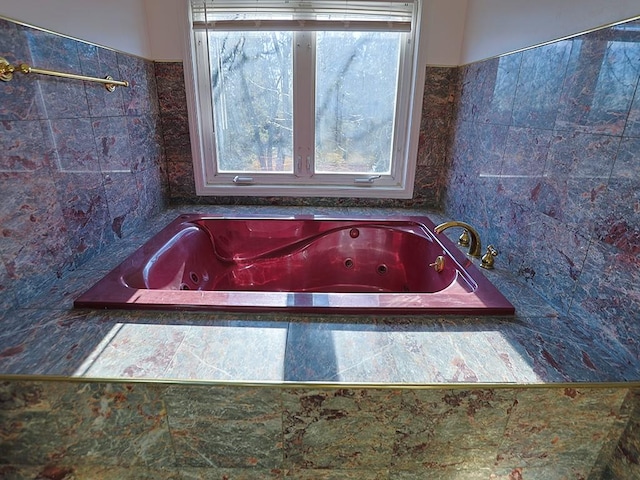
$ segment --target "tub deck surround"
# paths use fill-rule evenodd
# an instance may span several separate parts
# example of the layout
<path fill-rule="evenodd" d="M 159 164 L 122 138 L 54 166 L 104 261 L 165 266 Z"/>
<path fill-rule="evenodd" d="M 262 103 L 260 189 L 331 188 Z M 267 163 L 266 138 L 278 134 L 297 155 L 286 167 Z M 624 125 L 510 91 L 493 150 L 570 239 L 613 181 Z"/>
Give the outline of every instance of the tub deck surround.
<path fill-rule="evenodd" d="M 601 341 L 602 333 L 582 329 L 583 324 L 569 321 L 501 267 L 499 256 L 494 271 L 482 271 L 516 308 L 515 316 L 365 314 L 361 315 L 290 313 L 158 311 L 73 309 L 73 300 L 179 215 L 185 208 L 172 208 L 153 218 L 132 235 L 46 287 L 36 297 L 23 297 L 21 307 L 3 312 L 0 336 L 0 374 L 37 374 L 120 379 L 124 378 L 243 382 L 308 382 L 395 384 L 505 383 L 528 384 L 567 382 L 611 382 L 640 380 L 639 363 Z M 204 206 L 190 209 L 206 215 L 280 215 L 309 214 L 309 208 L 273 207 L 222 207 Z M 361 209 L 326 209 L 312 212 L 332 217 L 362 215 Z M 425 211 L 367 210 L 368 215 L 425 215 Z M 436 223 L 444 220 L 439 213 L 426 212 Z"/>
<path fill-rule="evenodd" d="M 444 235 L 435 235 L 433 222 L 427 216 L 358 217 L 330 217 L 314 215 L 274 216 L 235 216 L 182 214 L 75 301 L 76 307 L 107 308 L 320 312 L 361 314 L 416 313 L 483 315 L 510 315 L 514 313 L 513 306 Z"/>

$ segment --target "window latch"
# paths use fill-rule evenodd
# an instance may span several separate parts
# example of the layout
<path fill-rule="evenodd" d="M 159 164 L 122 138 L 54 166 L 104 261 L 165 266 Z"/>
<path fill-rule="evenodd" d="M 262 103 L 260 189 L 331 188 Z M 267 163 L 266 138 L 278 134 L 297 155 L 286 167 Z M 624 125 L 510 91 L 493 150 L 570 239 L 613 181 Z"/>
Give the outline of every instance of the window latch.
<path fill-rule="evenodd" d="M 254 181 L 253 177 L 243 176 L 238 176 L 238 175 L 233 178 L 233 182 L 236 184 L 250 184 Z"/>
<path fill-rule="evenodd" d="M 377 179 L 381 178 L 381 175 L 374 175 L 364 178 L 356 178 L 354 179 L 354 183 L 359 184 L 373 184 Z"/>

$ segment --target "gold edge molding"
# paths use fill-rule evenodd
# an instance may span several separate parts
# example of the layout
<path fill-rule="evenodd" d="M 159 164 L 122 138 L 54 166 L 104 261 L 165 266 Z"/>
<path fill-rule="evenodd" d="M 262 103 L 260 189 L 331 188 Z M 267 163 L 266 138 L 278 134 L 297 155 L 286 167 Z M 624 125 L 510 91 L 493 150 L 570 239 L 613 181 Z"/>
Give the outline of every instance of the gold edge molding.
<path fill-rule="evenodd" d="M 35 25 L 9 17 L 0 14 L 0 20 L 4 20 L 15 24 L 41 31 L 56 36 L 65 38 L 88 45 L 128 56 L 137 58 L 148 61 L 154 61 L 150 59 L 136 54 L 127 52 L 111 47 L 85 40 L 69 35 Z"/>
<path fill-rule="evenodd" d="M 618 382 L 592 382 L 524 383 L 471 383 L 467 382 L 453 383 L 405 383 L 347 382 L 343 383 L 335 382 L 328 382 L 250 381 L 224 381 L 160 378 L 78 377 L 56 375 L 0 374 L 0 382 L 49 382 L 84 383 L 97 384 L 102 383 L 125 384 L 202 386 L 280 388 L 285 389 L 303 388 L 308 389 L 376 389 L 407 390 L 474 390 L 497 389 L 553 389 L 568 388 L 609 389 L 618 388 L 631 389 L 640 388 L 640 381 Z"/>

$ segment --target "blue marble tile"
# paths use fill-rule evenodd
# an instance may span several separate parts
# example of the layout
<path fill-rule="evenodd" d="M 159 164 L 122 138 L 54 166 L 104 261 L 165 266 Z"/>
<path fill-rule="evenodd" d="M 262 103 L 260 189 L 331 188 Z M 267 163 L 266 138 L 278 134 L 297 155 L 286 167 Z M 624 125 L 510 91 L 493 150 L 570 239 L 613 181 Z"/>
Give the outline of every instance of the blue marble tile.
<path fill-rule="evenodd" d="M 69 240 L 68 246 L 75 259 L 75 263 L 81 263 L 85 257 L 90 256 L 95 252 L 100 250 L 103 245 L 113 237 L 110 226 L 105 192 L 101 173 L 82 173 L 78 174 L 67 173 L 56 176 L 56 185 L 58 193 L 58 200 L 60 204 Z"/>
<path fill-rule="evenodd" d="M 120 80 L 118 66 L 117 55 L 114 51 L 83 43 L 78 43 L 77 46 L 83 75 L 100 78 L 104 78 L 109 75 L 116 80 Z M 122 89 L 127 87 L 116 87 L 115 91 L 110 92 L 100 83 L 89 84 L 85 84 L 90 116 L 94 118 L 106 116 L 124 116 L 123 96 Z"/>
<path fill-rule="evenodd" d="M 89 116 L 89 111 L 84 82 L 75 80 L 43 75 L 33 76 L 38 83 L 42 92 L 47 119 L 59 118 L 85 118 Z M 67 73 L 81 73 L 81 67 L 79 59 L 76 40 L 55 35 L 42 31 L 29 28 L 25 30 L 32 57 L 34 67 L 59 71 Z"/>
<path fill-rule="evenodd" d="M 533 205 L 540 211 L 567 224 L 577 227 L 588 233 L 593 231 L 595 221 L 601 213 L 611 207 L 605 203 L 607 187 L 620 141 L 618 137 L 580 133 L 559 133 L 553 138 L 549 152 L 544 177 L 532 192 Z"/>
<path fill-rule="evenodd" d="M 571 309 L 571 313 L 585 323 L 594 327 L 599 336 L 617 342 L 634 358 L 640 360 L 640 325 L 637 320 L 640 309 L 640 295 L 636 287 L 640 279 L 640 257 L 631 255 L 600 242 L 593 242 L 589 249 L 585 264 L 578 283 Z"/>
<path fill-rule="evenodd" d="M 485 122 L 506 125 L 510 125 L 512 121 L 512 115 L 517 89 L 517 84 L 522 61 L 522 53 L 516 53 L 500 57 L 499 59 L 492 90 L 488 91 L 489 97 L 484 101 L 486 102 L 479 120 Z"/>
<path fill-rule="evenodd" d="M 58 157 L 60 171 L 73 173 L 90 172 L 100 172 L 100 163 L 95 141 L 91 120 L 87 118 L 71 118 L 69 119 L 55 119 L 50 121 L 52 135 Z"/>
<path fill-rule="evenodd" d="M 576 282 L 582 270 L 590 240 L 582 232 L 574 230 L 566 225 L 544 215 L 531 216 L 530 232 L 527 240 L 526 255 L 523 256 L 523 261 L 517 273 L 519 277 L 527 282 L 553 306 L 558 308 L 561 313 L 566 312 L 571 302 L 572 297 Z"/>
<path fill-rule="evenodd" d="M 545 169 L 548 153 L 552 137 L 552 130 L 546 130 L 525 128 L 511 127 L 508 132 L 500 175 L 501 177 L 520 176 L 536 178 L 542 176 Z M 504 177 L 502 181 L 508 181 Z"/>
<path fill-rule="evenodd" d="M 48 167 L 56 164 L 56 154 L 52 145 L 51 133 L 48 122 L 44 121 L 1 121 L 0 126 L 0 171 L 9 172 L 33 171 L 43 167 Z"/>
<path fill-rule="evenodd" d="M 560 41 L 523 52 L 512 114 L 513 125 L 526 127 L 551 128 L 555 123 L 564 76 L 572 45 L 571 41 Z"/>
<path fill-rule="evenodd" d="M 57 194 L 53 179 L 43 168 L 35 172 L 23 173 L 0 173 L 0 189 L 3 193 L 4 200 L 0 208 L 0 225 L 2 225 L 2 236 L 0 236 L 0 254 L 10 276 L 15 279 L 28 281 L 32 276 L 52 275 L 55 271 L 59 272 L 71 257 L 62 211 L 57 201 Z"/>
<path fill-rule="evenodd" d="M 135 171 L 133 164 L 126 117 L 104 117 L 99 119 L 93 119 L 91 124 L 95 138 L 95 142 L 102 173 L 129 172 Z"/>
<path fill-rule="evenodd" d="M 22 73 L 16 73 L 10 82 L 3 82 L 0 91 L 0 120 L 31 120 L 40 119 L 45 117 L 43 101 L 36 81 L 32 78 L 26 78 Z M 31 56 L 26 39 L 25 29 L 12 22 L 0 18 L 0 55 L 13 65 L 18 65 L 22 63 L 31 64 Z"/>
<path fill-rule="evenodd" d="M 559 114 L 556 123 L 556 128 L 617 135 L 623 132 L 629 109 L 640 74 L 640 65 L 637 60 L 640 53 L 640 42 L 618 41 L 607 38 L 601 32 L 591 35 L 586 35 L 572 39 L 573 47 L 563 90 Z"/>
<path fill-rule="evenodd" d="M 495 85 L 496 73 L 498 69 L 499 59 L 491 59 L 483 62 L 478 62 L 462 67 L 460 74 L 460 95 L 457 112 L 459 120 L 467 122 L 476 121 L 483 117 L 484 112 L 487 111 L 487 99 L 491 97 Z"/>
<path fill-rule="evenodd" d="M 606 194 L 606 207 L 601 209 L 598 213 L 595 230 L 598 240 L 613 246 L 628 254 L 636 257 L 640 255 L 640 206 L 640 185 L 637 173 L 639 165 L 637 153 L 640 148 L 640 139 L 632 138 L 623 138 L 616 159 Z"/>
<path fill-rule="evenodd" d="M 118 53 L 117 55 L 120 75 L 120 80 L 129 81 L 129 87 L 123 88 L 122 93 L 125 111 L 125 115 L 141 115 L 150 114 L 154 115 L 159 113 L 157 96 L 157 92 L 153 62 L 145 60 L 141 58 Z"/>
<path fill-rule="evenodd" d="M 129 161 L 132 166 L 132 171 L 142 171 L 151 168 L 157 168 L 164 165 L 163 152 L 163 144 L 162 129 L 159 116 L 146 115 L 144 116 L 133 116 L 127 117 L 127 125 L 131 150 L 127 153 L 130 157 Z"/>
<path fill-rule="evenodd" d="M 112 230 L 117 237 L 121 238 L 133 230 L 140 223 L 137 217 L 137 213 L 140 203 L 140 185 L 138 177 L 133 173 L 124 173 L 114 172 L 104 175 L 104 183 L 112 228 Z"/>
<path fill-rule="evenodd" d="M 636 88 L 635 94 L 629 112 L 625 130 L 624 133 L 625 136 L 634 137 L 640 137 L 640 88 Z M 639 82 L 640 85 L 640 79 Z"/>

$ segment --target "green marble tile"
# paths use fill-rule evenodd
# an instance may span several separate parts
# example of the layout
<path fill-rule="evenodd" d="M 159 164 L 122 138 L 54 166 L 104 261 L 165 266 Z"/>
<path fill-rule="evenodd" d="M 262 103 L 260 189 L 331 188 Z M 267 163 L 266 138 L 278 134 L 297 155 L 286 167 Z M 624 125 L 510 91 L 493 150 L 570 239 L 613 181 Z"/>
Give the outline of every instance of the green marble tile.
<path fill-rule="evenodd" d="M 284 479 L 282 470 L 276 469 L 261 469 L 221 468 L 212 467 L 208 468 L 180 468 L 180 479 L 183 480 L 280 480 Z"/>
<path fill-rule="evenodd" d="M 293 469 L 285 472 L 285 479 L 288 480 L 389 480 L 389 474 L 387 470 L 342 470 L 332 469 L 328 470 L 314 469 Z"/>
<path fill-rule="evenodd" d="M 352 389 L 322 390 L 294 390 L 283 391 L 283 419 L 285 450 L 285 468 L 340 469 L 370 468 L 374 469 L 385 468 L 390 464 L 393 447 L 394 431 L 393 419 L 398 415 L 400 394 L 398 390 Z"/>
<path fill-rule="evenodd" d="M 402 410 L 398 420 L 392 467 L 397 470 L 430 469 L 465 469 L 476 470 L 493 466 L 509 414 L 514 405 L 516 392 L 510 389 L 485 389 L 465 390 L 412 390 L 404 391 L 402 397 Z"/>
<path fill-rule="evenodd" d="M 280 397 L 280 390 L 275 388 L 228 387 L 214 386 L 173 386 L 168 389 L 164 397 L 170 417 L 170 427 L 179 467 L 211 467 L 268 469 L 282 467 L 282 419 Z"/>
<path fill-rule="evenodd" d="M 100 383 L 61 383 L 48 385 L 52 406 L 52 413 L 58 420 L 63 438 L 64 449 L 60 458 L 85 464 L 129 466 L 172 467 L 176 464 L 172 447 L 166 418 L 167 414 L 160 395 L 164 387 L 155 385 Z"/>
<path fill-rule="evenodd" d="M 600 389 L 550 388 L 548 389 L 520 389 L 517 393 L 517 402 L 512 411 L 499 450 L 496 464 L 497 468 L 532 467 L 554 467 L 560 470 L 565 469 L 591 467 L 595 462 L 602 446 L 612 433 L 610 429 L 618 429 L 617 437 L 622 433 L 623 424 L 619 420 L 621 416 L 621 406 L 626 394 L 626 389 Z"/>

